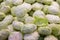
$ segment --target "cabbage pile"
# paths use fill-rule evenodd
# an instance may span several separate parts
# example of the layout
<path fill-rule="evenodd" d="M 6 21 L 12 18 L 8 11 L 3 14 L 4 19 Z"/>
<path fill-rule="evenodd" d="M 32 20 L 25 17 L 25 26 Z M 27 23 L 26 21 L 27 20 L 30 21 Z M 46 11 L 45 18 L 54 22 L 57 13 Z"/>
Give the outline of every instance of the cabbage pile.
<path fill-rule="evenodd" d="M 60 0 L 0 0 L 0 40 L 60 40 Z"/>

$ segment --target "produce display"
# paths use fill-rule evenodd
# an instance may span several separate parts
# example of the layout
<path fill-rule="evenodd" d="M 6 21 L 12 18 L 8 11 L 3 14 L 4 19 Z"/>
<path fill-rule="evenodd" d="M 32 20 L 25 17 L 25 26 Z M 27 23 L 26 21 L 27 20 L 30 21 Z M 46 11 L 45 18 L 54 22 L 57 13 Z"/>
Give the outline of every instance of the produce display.
<path fill-rule="evenodd" d="M 60 0 L 0 0 L 0 40 L 60 40 Z"/>

